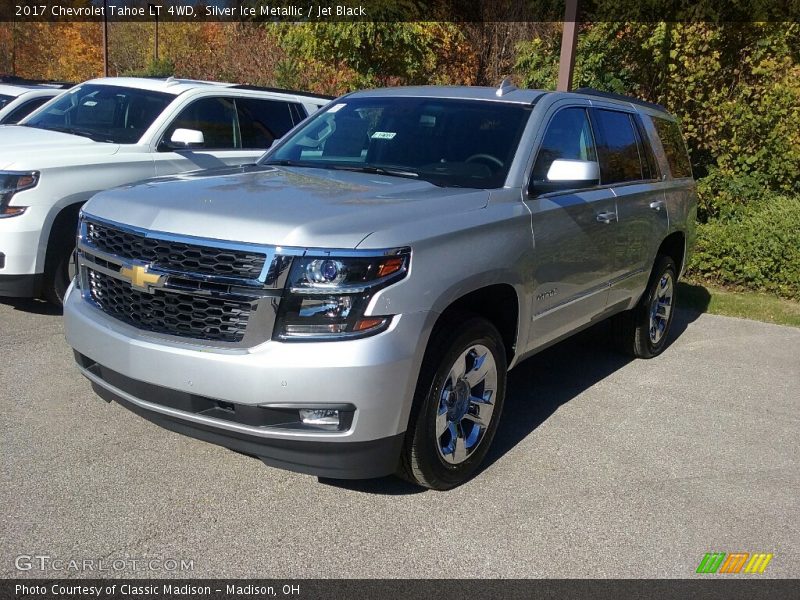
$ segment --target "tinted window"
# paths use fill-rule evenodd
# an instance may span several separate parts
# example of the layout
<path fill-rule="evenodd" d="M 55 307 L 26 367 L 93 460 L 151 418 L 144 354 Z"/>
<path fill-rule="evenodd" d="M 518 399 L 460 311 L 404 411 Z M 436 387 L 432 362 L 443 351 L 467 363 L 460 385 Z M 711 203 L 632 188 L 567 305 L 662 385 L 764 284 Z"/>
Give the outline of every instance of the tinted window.
<path fill-rule="evenodd" d="M 547 174 L 553 161 L 559 159 L 589 160 L 596 161 L 596 152 L 589 120 L 585 108 L 564 108 L 556 114 L 549 124 L 534 165 L 532 178 L 536 181 L 543 181 L 547 179 Z"/>
<path fill-rule="evenodd" d="M 174 98 L 172 95 L 144 90 L 108 85 L 84 84 L 63 94 L 51 105 L 42 112 L 31 115 L 23 125 L 81 135 L 100 141 L 119 143 L 136 143 L 157 117 Z"/>
<path fill-rule="evenodd" d="M 598 137 L 598 151 L 601 173 L 601 183 L 608 184 L 640 180 L 644 178 L 634 125 L 631 117 L 628 113 L 598 109 L 593 111 L 596 123 L 596 130 Z"/>
<path fill-rule="evenodd" d="M 277 150 L 265 158 L 265 164 L 278 163 L 317 168 L 375 171 L 392 171 L 391 175 L 422 179 L 441 186 L 495 188 L 503 185 L 531 107 L 512 103 L 411 97 L 369 97 L 347 99 L 315 114 Z"/>
<path fill-rule="evenodd" d="M 31 112 L 51 99 L 51 97 L 39 97 L 41 98 L 36 98 L 24 103 L 11 111 L 8 115 L 1 120 L 2 124 L 13 124 L 18 122 L 27 115 L 31 113 Z"/>
<path fill-rule="evenodd" d="M 292 117 L 290 103 L 279 101 L 246 98 L 244 99 L 236 99 L 236 105 L 238 112 L 242 147 L 248 149 L 265 149 L 271 146 L 274 141 L 287 133 L 294 125 Z"/>
<path fill-rule="evenodd" d="M 692 175 L 690 162 L 684 141 L 678 125 L 676 122 L 661 118 L 651 117 L 653 123 L 661 140 L 672 175 L 674 178 L 689 177 Z"/>
<path fill-rule="evenodd" d="M 204 148 L 211 149 L 233 149 L 241 146 L 235 142 L 238 135 L 236 124 L 236 113 L 233 100 L 225 98 L 205 98 L 192 103 L 183 110 L 166 132 L 163 139 L 168 142 L 177 128 L 201 131 L 204 137 Z"/>
<path fill-rule="evenodd" d="M 14 98 L 13 96 L 5 95 L 0 94 L 0 109 L 1 109 L 7 105 Z"/>

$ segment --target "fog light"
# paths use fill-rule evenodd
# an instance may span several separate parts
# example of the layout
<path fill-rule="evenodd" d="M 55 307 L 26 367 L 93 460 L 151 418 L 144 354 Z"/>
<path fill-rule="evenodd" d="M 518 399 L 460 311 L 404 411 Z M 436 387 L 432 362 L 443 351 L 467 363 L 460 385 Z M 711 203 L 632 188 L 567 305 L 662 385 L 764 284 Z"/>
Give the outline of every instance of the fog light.
<path fill-rule="evenodd" d="M 316 426 L 338 427 L 340 421 L 339 414 L 339 410 L 319 409 L 301 409 L 299 412 L 300 419 L 304 424 Z"/>

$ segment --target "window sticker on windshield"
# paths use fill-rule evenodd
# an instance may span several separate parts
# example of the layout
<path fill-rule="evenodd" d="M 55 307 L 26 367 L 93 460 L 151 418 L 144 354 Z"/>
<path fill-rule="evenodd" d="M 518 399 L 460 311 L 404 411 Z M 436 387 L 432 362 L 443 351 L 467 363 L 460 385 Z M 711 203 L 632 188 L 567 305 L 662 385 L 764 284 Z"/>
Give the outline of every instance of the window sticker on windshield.
<path fill-rule="evenodd" d="M 436 117 L 433 115 L 420 115 L 420 125 L 426 127 L 435 127 L 436 123 Z"/>
<path fill-rule="evenodd" d="M 396 132 L 387 132 L 377 131 L 372 134 L 371 139 L 382 139 L 391 140 L 396 136 Z"/>
<path fill-rule="evenodd" d="M 83 102 L 84 107 L 85 106 L 92 107 L 97 105 L 97 101 L 91 100 L 87 100 Z"/>
<path fill-rule="evenodd" d="M 333 113 L 337 112 L 346 106 L 346 103 L 340 103 L 335 105 L 328 110 L 329 113 Z"/>

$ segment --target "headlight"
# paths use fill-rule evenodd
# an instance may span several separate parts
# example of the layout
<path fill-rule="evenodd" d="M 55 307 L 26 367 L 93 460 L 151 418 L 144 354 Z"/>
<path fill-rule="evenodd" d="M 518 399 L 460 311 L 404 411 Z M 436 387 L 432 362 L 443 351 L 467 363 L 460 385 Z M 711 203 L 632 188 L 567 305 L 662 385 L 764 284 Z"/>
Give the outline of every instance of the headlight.
<path fill-rule="evenodd" d="M 15 193 L 35 187 L 38 183 L 39 179 L 39 172 L 34 171 L 30 172 L 22 172 L 0 171 L 0 218 L 14 216 L 23 213 L 27 207 L 15 206 L 9 206 L 9 203 Z"/>
<path fill-rule="evenodd" d="M 336 251 L 324 256 L 305 256 L 294 259 L 278 314 L 273 338 L 282 341 L 307 339 L 322 340 L 349 339 L 372 335 L 384 330 L 390 323 L 392 315 L 365 317 L 364 313 L 373 295 L 379 290 L 404 278 L 409 270 L 410 250 L 405 248 L 374 255 L 346 256 L 344 252 L 337 256 Z"/>

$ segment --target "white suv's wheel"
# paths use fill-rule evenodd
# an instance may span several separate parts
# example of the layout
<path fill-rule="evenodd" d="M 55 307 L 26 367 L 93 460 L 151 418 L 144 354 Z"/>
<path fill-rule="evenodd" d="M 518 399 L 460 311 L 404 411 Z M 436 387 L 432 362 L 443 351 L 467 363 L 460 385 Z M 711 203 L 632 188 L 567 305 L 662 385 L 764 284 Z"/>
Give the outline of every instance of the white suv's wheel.
<path fill-rule="evenodd" d="M 504 400 L 507 368 L 505 352 L 501 336 L 494 326 L 486 320 L 478 317 L 470 317 L 460 321 L 448 321 L 438 326 L 428 346 L 419 379 L 401 463 L 401 475 L 422 486 L 434 489 L 448 489 L 463 483 L 474 473 L 486 454 L 497 428 Z"/>

